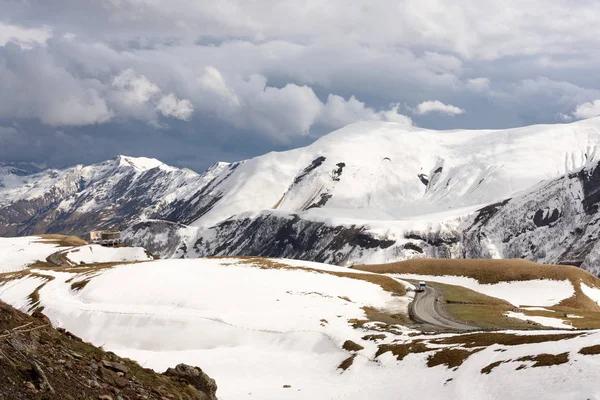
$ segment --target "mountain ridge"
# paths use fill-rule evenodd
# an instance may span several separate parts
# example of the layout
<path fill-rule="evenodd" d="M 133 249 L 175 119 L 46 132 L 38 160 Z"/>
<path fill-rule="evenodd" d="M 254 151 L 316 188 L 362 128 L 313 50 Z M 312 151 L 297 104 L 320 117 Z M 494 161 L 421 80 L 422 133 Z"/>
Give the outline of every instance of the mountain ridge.
<path fill-rule="evenodd" d="M 234 163 L 217 162 L 201 174 L 167 165 L 155 159 L 120 156 L 102 163 L 23 176 L 0 175 L 0 183 L 12 181 L 0 189 L 0 236 L 40 233 L 82 233 L 95 227 L 125 229 L 124 236 L 131 242 L 167 257 L 190 257 L 210 255 L 254 255 L 296 258 L 347 265 L 357 262 L 380 262 L 416 257 L 526 257 L 539 262 L 563 262 L 594 269 L 596 240 L 600 234 L 595 229 L 598 198 L 596 194 L 600 136 L 600 117 L 568 124 L 540 125 L 504 130 L 469 130 L 435 131 L 393 123 L 367 122 L 353 124 L 322 137 L 309 146 L 284 152 L 275 152 Z M 552 241 L 548 233 L 558 228 L 576 233 L 576 224 L 586 224 L 587 236 L 562 237 L 568 248 Z M 543 250 L 542 239 L 555 248 Z"/>

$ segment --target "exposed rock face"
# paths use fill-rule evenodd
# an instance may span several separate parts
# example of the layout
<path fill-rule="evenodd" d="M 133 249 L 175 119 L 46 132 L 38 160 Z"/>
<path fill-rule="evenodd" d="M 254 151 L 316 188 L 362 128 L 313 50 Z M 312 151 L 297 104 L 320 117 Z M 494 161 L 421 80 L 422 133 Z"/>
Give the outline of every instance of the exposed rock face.
<path fill-rule="evenodd" d="M 574 265 L 579 266 L 595 274 L 600 274 L 600 241 L 600 215 L 598 208 L 600 201 L 600 164 L 594 164 L 575 173 L 568 174 L 557 179 L 546 182 L 535 189 L 509 200 L 483 208 L 461 227 L 462 233 L 462 257 L 469 258 L 492 257 L 515 258 L 524 258 L 540 262 Z"/>
<path fill-rule="evenodd" d="M 394 237 L 383 236 L 370 230 L 366 225 L 332 225 L 326 222 L 308 220 L 297 214 L 290 214 L 279 212 L 263 212 L 256 216 L 248 217 L 243 216 L 231 218 L 208 229 L 181 229 L 171 224 L 166 226 L 161 222 L 154 221 L 136 225 L 126 232 L 128 240 L 133 244 L 148 246 L 149 251 L 159 254 L 164 257 L 184 257 L 189 258 L 216 255 L 255 255 L 288 258 L 322 262 L 340 265 L 348 265 L 369 260 L 373 257 L 382 257 L 388 259 L 403 259 L 423 255 L 434 257 L 451 258 L 460 255 L 457 234 L 450 229 L 417 233 L 413 232 L 403 236 L 403 231 L 395 232 Z M 177 245 L 164 246 L 162 241 L 158 244 L 154 237 L 178 237 Z"/>
<path fill-rule="evenodd" d="M 164 258 L 168 258 L 188 253 L 186 243 L 190 237 L 196 234 L 197 230 L 184 225 L 167 221 L 155 220 L 150 220 L 134 224 L 125 230 L 122 234 L 122 238 L 130 245 L 143 247 L 151 253 Z"/>
<path fill-rule="evenodd" d="M 168 368 L 164 375 L 170 376 L 187 383 L 191 385 L 200 392 L 198 399 L 201 400 L 217 400 L 216 393 L 217 389 L 217 385 L 214 379 L 211 378 L 198 367 L 194 367 L 184 364 L 179 364 L 174 368 Z"/>

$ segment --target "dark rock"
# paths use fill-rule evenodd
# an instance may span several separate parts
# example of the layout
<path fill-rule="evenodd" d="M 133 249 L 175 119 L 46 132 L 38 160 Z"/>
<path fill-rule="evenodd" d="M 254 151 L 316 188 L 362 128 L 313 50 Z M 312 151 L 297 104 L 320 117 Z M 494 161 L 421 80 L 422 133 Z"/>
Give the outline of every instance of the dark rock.
<path fill-rule="evenodd" d="M 537 210 L 534 216 L 533 220 L 535 225 L 539 227 L 547 226 L 557 221 L 560 217 L 560 213 L 558 209 L 554 208 L 551 214 L 549 210 Z"/>
<path fill-rule="evenodd" d="M 200 399 L 213 400 L 217 400 L 216 393 L 217 389 L 217 385 L 214 379 L 211 378 L 198 367 L 194 367 L 184 364 L 180 364 L 173 368 L 168 368 L 164 375 L 174 377 L 189 384 L 204 394 L 205 397 L 199 397 Z"/>
<path fill-rule="evenodd" d="M 116 372 L 120 372 L 124 374 L 126 374 L 130 371 L 128 367 L 121 363 L 116 362 L 112 362 L 104 360 L 103 359 L 102 364 L 103 366 L 112 370 Z"/>
<path fill-rule="evenodd" d="M 108 369 L 102 368 L 99 371 L 100 378 L 106 383 L 110 385 L 120 387 L 118 388 L 123 388 L 128 385 L 128 381 L 126 378 L 119 376 L 114 372 Z"/>

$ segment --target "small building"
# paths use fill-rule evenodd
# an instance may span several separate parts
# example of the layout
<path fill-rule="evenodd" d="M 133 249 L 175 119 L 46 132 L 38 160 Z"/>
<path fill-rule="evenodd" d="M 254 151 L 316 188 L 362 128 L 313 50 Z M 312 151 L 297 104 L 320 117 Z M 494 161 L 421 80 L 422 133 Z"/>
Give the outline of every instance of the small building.
<path fill-rule="evenodd" d="M 120 231 L 114 230 L 106 230 L 102 231 L 91 231 L 89 234 L 90 242 L 94 244 L 99 244 L 105 246 L 115 246 L 121 243 L 120 235 Z"/>

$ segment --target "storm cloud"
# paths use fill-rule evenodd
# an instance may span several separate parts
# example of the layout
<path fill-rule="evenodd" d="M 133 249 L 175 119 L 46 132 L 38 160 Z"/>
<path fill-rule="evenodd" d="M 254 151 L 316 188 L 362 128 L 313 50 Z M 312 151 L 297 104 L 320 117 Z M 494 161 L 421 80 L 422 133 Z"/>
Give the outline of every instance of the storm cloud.
<path fill-rule="evenodd" d="M 0 0 L 0 161 L 37 163 L 55 167 L 99 161 L 120 154 L 156 157 L 168 163 L 200 170 L 217 160 L 230 161 L 307 144 L 329 131 L 360 120 L 385 120 L 439 129 L 466 128 L 504 128 L 536 123 L 557 123 L 600 115 L 600 84 L 595 75 L 600 63 L 597 50 L 600 39 L 600 4 L 590 1 L 479 1 L 415 0 L 393 1 L 262 1 L 224 0 L 217 2 L 170 0 L 56 0 Z"/>

